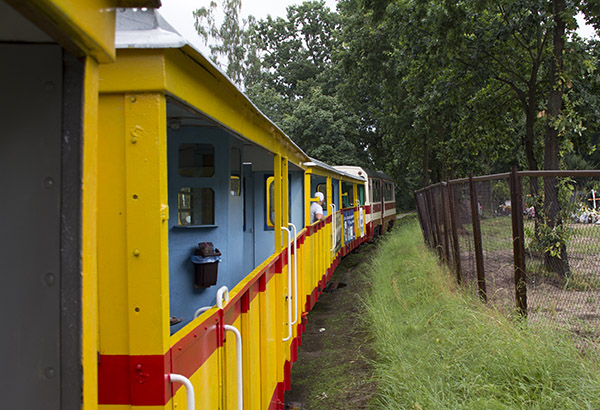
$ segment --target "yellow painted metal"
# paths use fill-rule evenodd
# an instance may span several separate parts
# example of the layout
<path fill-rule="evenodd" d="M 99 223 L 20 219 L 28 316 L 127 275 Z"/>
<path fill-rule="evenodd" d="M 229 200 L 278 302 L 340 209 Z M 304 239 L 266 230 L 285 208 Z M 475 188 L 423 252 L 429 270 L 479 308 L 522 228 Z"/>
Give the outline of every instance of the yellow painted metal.
<path fill-rule="evenodd" d="M 244 393 L 244 405 L 246 410 L 261 410 L 261 399 L 260 395 L 261 387 L 260 356 L 261 358 L 260 341 L 260 332 L 256 331 L 260 326 L 260 306 L 259 297 L 256 297 L 250 304 L 250 308 L 241 318 L 241 330 L 243 342 Z"/>
<path fill-rule="evenodd" d="M 84 91 L 83 132 L 83 155 L 82 216 L 82 340 L 83 390 L 83 410 L 97 409 L 98 397 L 97 387 L 98 383 L 97 366 L 98 338 L 98 302 L 97 243 L 97 194 L 98 182 L 97 177 L 98 127 L 98 87 L 97 83 L 98 69 L 96 62 L 88 57 L 85 64 Z"/>
<path fill-rule="evenodd" d="M 304 208 L 305 216 L 304 214 L 305 225 L 310 225 L 311 223 L 310 215 L 311 215 L 310 209 L 312 193 L 311 190 L 311 175 L 308 170 L 304 175 Z"/>
<path fill-rule="evenodd" d="M 115 11 L 118 4 L 118 0 L 6 0 L 13 6 L 50 35 L 60 44 L 74 54 L 80 56 L 85 55 L 90 56 L 99 62 L 105 63 L 115 60 Z M 147 2 L 140 1 L 140 5 Z"/>
<path fill-rule="evenodd" d="M 236 410 L 238 405 L 237 400 L 237 371 L 236 336 L 231 332 L 226 330 L 224 344 L 222 348 L 224 375 L 224 392 L 225 390 L 224 404 L 223 409 Z M 230 325 L 232 325 L 242 332 L 242 322 L 241 317 L 238 317 L 236 321 Z"/>
<path fill-rule="evenodd" d="M 125 128 L 124 95 L 102 95 L 99 100 L 99 120 L 98 163 L 97 167 L 98 171 L 98 273 L 99 307 L 100 354 L 129 354 L 129 340 L 127 304 L 127 272 L 126 239 L 127 235 L 125 220 L 125 161 L 124 132 Z"/>
<path fill-rule="evenodd" d="M 99 227 L 98 231 L 101 349 L 102 354 L 164 354 L 169 348 L 168 261 L 166 146 L 166 105 L 164 96 L 157 94 L 126 94 L 122 95 L 101 95 L 100 100 L 100 132 L 102 136 L 99 145 Z"/>
<path fill-rule="evenodd" d="M 274 216 L 275 214 L 274 235 L 275 245 L 274 249 L 276 254 L 280 253 L 282 249 L 282 237 L 281 230 L 282 216 L 282 211 L 281 207 L 282 203 L 282 182 L 281 175 L 282 163 L 280 154 L 274 154 L 274 203 L 275 209 Z"/>
<path fill-rule="evenodd" d="M 165 290 L 169 289 L 168 258 L 167 186 L 166 123 L 166 102 L 164 96 L 159 94 L 125 94 L 125 103 L 126 219 L 127 226 L 128 304 L 130 343 L 131 349 L 137 354 L 163 354 L 169 347 L 169 293 Z"/>

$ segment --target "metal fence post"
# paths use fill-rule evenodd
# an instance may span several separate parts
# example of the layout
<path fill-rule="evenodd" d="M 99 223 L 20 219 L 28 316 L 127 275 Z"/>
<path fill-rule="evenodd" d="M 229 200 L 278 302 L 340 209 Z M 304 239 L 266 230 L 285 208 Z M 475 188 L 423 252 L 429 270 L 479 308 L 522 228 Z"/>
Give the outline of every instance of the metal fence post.
<path fill-rule="evenodd" d="M 461 260 L 460 254 L 459 239 L 456 222 L 456 216 L 454 204 L 454 196 L 452 188 L 448 180 L 447 185 L 447 195 L 449 204 L 450 218 L 451 229 L 453 241 L 454 260 L 455 264 L 456 278 L 458 284 L 461 284 L 462 280 L 461 275 Z"/>
<path fill-rule="evenodd" d="M 476 262 L 477 278 L 479 293 L 480 298 L 485 302 L 487 302 L 486 286 L 485 277 L 482 245 L 481 230 L 478 212 L 477 199 L 472 173 L 469 178 L 469 184 L 472 220 Z"/>
<path fill-rule="evenodd" d="M 446 182 L 441 182 L 440 185 L 441 207 L 444 235 L 444 245 L 443 247 L 444 259 L 447 265 L 450 266 L 449 235 L 449 230 L 447 194 L 445 196 L 445 188 Z"/>
<path fill-rule="evenodd" d="M 524 235 L 522 205 L 522 192 L 521 179 L 517 172 L 516 167 L 513 167 L 510 179 L 511 203 L 512 226 L 513 232 L 514 277 L 516 308 L 520 314 L 527 317 L 527 290 L 525 278 L 525 263 L 524 240 Z"/>
<path fill-rule="evenodd" d="M 437 208 L 433 199 L 433 195 L 430 188 L 428 192 L 428 198 L 430 205 L 431 209 L 431 213 L 433 216 L 432 220 L 434 229 L 434 245 L 436 249 L 440 258 L 442 257 L 441 242 L 441 237 L 439 228 L 439 224 L 437 212 Z"/>

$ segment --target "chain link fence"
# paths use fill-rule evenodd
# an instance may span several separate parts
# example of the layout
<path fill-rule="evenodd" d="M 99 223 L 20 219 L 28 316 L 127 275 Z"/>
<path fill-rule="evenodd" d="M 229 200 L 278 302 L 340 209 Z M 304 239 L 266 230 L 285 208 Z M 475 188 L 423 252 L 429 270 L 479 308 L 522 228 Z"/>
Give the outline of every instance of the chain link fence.
<path fill-rule="evenodd" d="M 506 314 L 517 313 L 527 317 L 531 324 L 542 323 L 568 330 L 576 334 L 583 345 L 600 346 L 600 196 L 597 192 L 600 187 L 600 171 L 514 171 L 509 173 L 453 180 L 433 185 L 415 192 L 417 209 L 421 228 L 427 245 L 434 249 L 455 274 L 457 282 Z"/>

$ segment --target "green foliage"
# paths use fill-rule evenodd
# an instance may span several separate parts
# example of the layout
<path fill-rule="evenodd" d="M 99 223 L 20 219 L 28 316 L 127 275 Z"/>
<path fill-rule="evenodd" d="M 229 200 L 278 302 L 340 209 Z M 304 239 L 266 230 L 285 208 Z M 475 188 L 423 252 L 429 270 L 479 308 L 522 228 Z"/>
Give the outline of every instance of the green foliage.
<path fill-rule="evenodd" d="M 327 9 L 323 1 L 312 1 L 288 7 L 286 18 L 273 18 L 269 16 L 264 20 L 258 21 L 252 28 L 250 35 L 261 58 L 260 69 L 246 78 L 247 93 L 262 111 L 273 120 L 309 155 L 333 165 L 351 164 L 360 165 L 367 163 L 367 156 L 357 143 L 360 139 L 360 117 L 345 105 L 337 92 L 341 80 L 335 70 L 335 52 L 339 45 L 337 34 L 340 24 L 339 15 Z"/>
<path fill-rule="evenodd" d="M 368 327 L 373 330 L 373 345 L 379 357 L 374 362 L 378 391 L 378 409 L 575 409 L 600 407 L 600 362 L 597 354 L 591 351 L 583 358 L 569 335 L 539 326 L 529 328 L 526 323 L 510 320 L 454 287 L 451 275 L 440 267 L 436 256 L 425 249 L 417 223 L 400 228 L 381 244 L 369 275 L 372 291 L 366 303 Z"/>
<path fill-rule="evenodd" d="M 219 26 L 215 17 L 218 7 L 216 1 L 211 1 L 209 7 L 202 7 L 193 12 L 197 32 L 209 47 L 211 51 L 211 58 L 216 64 L 221 65 L 221 58 L 225 58 L 225 71 L 235 84 L 242 85 L 245 78 L 253 72 L 253 67 L 257 62 L 256 54 L 253 46 L 250 42 L 247 27 L 253 25 L 254 19 L 251 15 L 248 20 L 240 21 L 239 16 L 242 0 L 223 0 L 222 4 L 224 17 Z"/>

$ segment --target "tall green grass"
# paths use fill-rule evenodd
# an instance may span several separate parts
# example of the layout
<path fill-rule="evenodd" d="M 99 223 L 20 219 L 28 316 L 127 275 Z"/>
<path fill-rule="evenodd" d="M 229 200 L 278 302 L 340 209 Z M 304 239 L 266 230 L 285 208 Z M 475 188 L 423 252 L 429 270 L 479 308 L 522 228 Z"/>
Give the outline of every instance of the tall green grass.
<path fill-rule="evenodd" d="M 600 409 L 600 361 L 593 351 L 583 357 L 568 336 L 542 329 L 531 329 L 525 324 L 506 318 L 455 287 L 449 273 L 440 267 L 434 254 L 426 250 L 417 223 L 410 223 L 399 228 L 382 242 L 369 273 L 373 291 L 365 302 L 367 320 L 373 332 L 373 343 L 378 357 L 374 365 L 378 387 L 377 408 L 388 410 L 397 409 L 579 409 Z"/>

